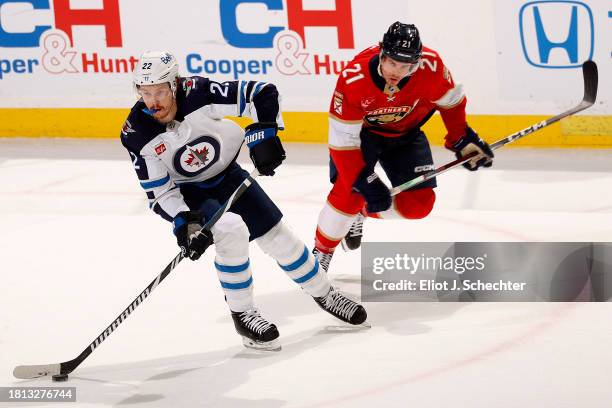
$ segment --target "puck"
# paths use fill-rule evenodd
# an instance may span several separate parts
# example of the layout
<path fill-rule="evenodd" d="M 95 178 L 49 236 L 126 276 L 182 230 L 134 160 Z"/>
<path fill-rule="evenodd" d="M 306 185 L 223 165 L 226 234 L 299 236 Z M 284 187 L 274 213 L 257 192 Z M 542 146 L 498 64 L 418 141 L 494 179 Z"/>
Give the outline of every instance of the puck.
<path fill-rule="evenodd" d="M 53 375 L 52 378 L 53 381 L 67 381 L 68 379 L 68 374 L 56 374 L 58 375 Z"/>

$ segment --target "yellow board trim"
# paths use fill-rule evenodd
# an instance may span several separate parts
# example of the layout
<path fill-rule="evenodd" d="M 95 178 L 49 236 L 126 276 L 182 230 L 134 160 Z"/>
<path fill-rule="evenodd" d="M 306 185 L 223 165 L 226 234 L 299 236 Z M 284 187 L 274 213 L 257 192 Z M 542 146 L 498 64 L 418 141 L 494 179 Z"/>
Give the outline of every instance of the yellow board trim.
<path fill-rule="evenodd" d="M 0 108 L 0 137 L 58 137 L 81 138 L 118 138 L 123 123 L 130 110 L 124 109 L 65 108 L 48 108 Z M 612 148 L 612 115 L 600 116 L 574 116 L 543 129 L 508 146 L 575 147 Z M 284 112 L 283 117 L 287 129 L 280 134 L 284 142 L 327 143 L 328 119 L 328 112 Z M 540 115 L 468 115 L 468 122 L 485 140 L 492 142 L 548 118 Z M 439 115 L 435 115 L 423 128 L 432 145 L 442 145 L 446 131 Z M 246 118 L 236 118 L 236 122 L 244 126 L 251 121 Z"/>

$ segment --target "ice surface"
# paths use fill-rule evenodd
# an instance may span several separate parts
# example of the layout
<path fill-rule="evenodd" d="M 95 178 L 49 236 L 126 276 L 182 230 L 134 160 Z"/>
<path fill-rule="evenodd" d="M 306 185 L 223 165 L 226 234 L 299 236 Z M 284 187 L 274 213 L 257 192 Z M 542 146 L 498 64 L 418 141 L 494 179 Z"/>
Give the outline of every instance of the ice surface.
<path fill-rule="evenodd" d="M 279 326 L 283 351 L 265 356 L 244 349 L 234 329 L 212 265 L 212 251 L 197 263 L 184 261 L 92 355 L 61 386 L 77 386 L 77 402 L 65 406 L 214 407 L 430 407 L 446 406 L 469 407 L 605 407 L 612 403 L 609 375 L 612 368 L 610 304 L 531 303 L 366 303 L 373 329 L 356 332 L 335 332 L 324 329 L 334 321 L 290 281 L 273 261 L 252 244 L 251 264 L 254 272 L 256 301 L 264 314 Z M 134 175 L 128 155 L 116 141 L 0 140 L 0 205 L 2 265 L 0 291 L 0 386 L 52 386 L 50 379 L 19 381 L 12 377 L 13 366 L 23 364 L 49 364 L 72 359 L 98 335 L 168 263 L 178 251 L 169 225 L 148 210 L 146 199 Z M 498 151 L 494 168 L 472 174 L 460 168 L 439 177 L 436 206 L 431 216 L 419 221 L 366 221 L 365 230 L 367 241 L 610 241 L 612 237 L 612 151 L 511 149 Z M 321 145 L 288 145 L 288 159 L 274 178 L 262 178 L 260 183 L 285 213 L 285 220 L 309 246 L 312 242 L 318 213 L 328 193 L 326 148 Z M 359 253 L 337 251 L 330 274 L 341 289 L 358 296 Z M 451 161 L 451 153 L 435 149 L 436 163 Z"/>

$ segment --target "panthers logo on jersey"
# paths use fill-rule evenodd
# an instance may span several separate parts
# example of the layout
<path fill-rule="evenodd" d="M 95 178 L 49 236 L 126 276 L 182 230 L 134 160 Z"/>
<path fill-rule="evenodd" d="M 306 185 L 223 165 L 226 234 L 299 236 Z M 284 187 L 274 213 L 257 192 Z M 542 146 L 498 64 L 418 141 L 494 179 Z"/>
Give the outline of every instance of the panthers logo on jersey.
<path fill-rule="evenodd" d="M 220 144 L 216 139 L 210 136 L 201 136 L 179 148 L 175 153 L 173 161 L 175 170 L 180 174 L 186 177 L 194 177 L 204 172 L 220 159 Z"/>
<path fill-rule="evenodd" d="M 366 112 L 364 119 L 368 124 L 373 125 L 383 125 L 398 122 L 402 120 L 412 112 L 420 100 L 416 100 L 412 106 L 385 107 Z"/>
<path fill-rule="evenodd" d="M 394 107 L 382 108 L 371 111 L 366 114 L 364 118 L 367 123 L 371 125 L 382 125 L 390 123 L 398 122 L 405 118 L 412 109 L 408 106 L 403 106 L 399 107 Z"/>

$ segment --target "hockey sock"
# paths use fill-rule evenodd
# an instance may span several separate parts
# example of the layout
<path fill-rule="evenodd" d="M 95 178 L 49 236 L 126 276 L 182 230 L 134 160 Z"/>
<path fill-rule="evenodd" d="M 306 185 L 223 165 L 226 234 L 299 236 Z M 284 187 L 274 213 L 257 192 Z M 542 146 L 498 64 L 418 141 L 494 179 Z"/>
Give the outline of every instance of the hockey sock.
<path fill-rule="evenodd" d="M 246 260 L 228 259 L 223 259 L 218 256 L 215 259 L 215 266 L 220 283 L 230 309 L 234 312 L 242 312 L 253 308 L 253 282 L 249 259 L 247 256 Z"/>
<path fill-rule="evenodd" d="M 307 293 L 313 296 L 322 296 L 329 290 L 330 284 L 324 272 L 320 268 L 318 261 L 310 252 L 303 242 L 296 237 L 281 221 L 263 236 L 257 239 L 257 242 L 264 252 L 276 260 L 279 265 L 293 281 L 300 285 Z"/>

